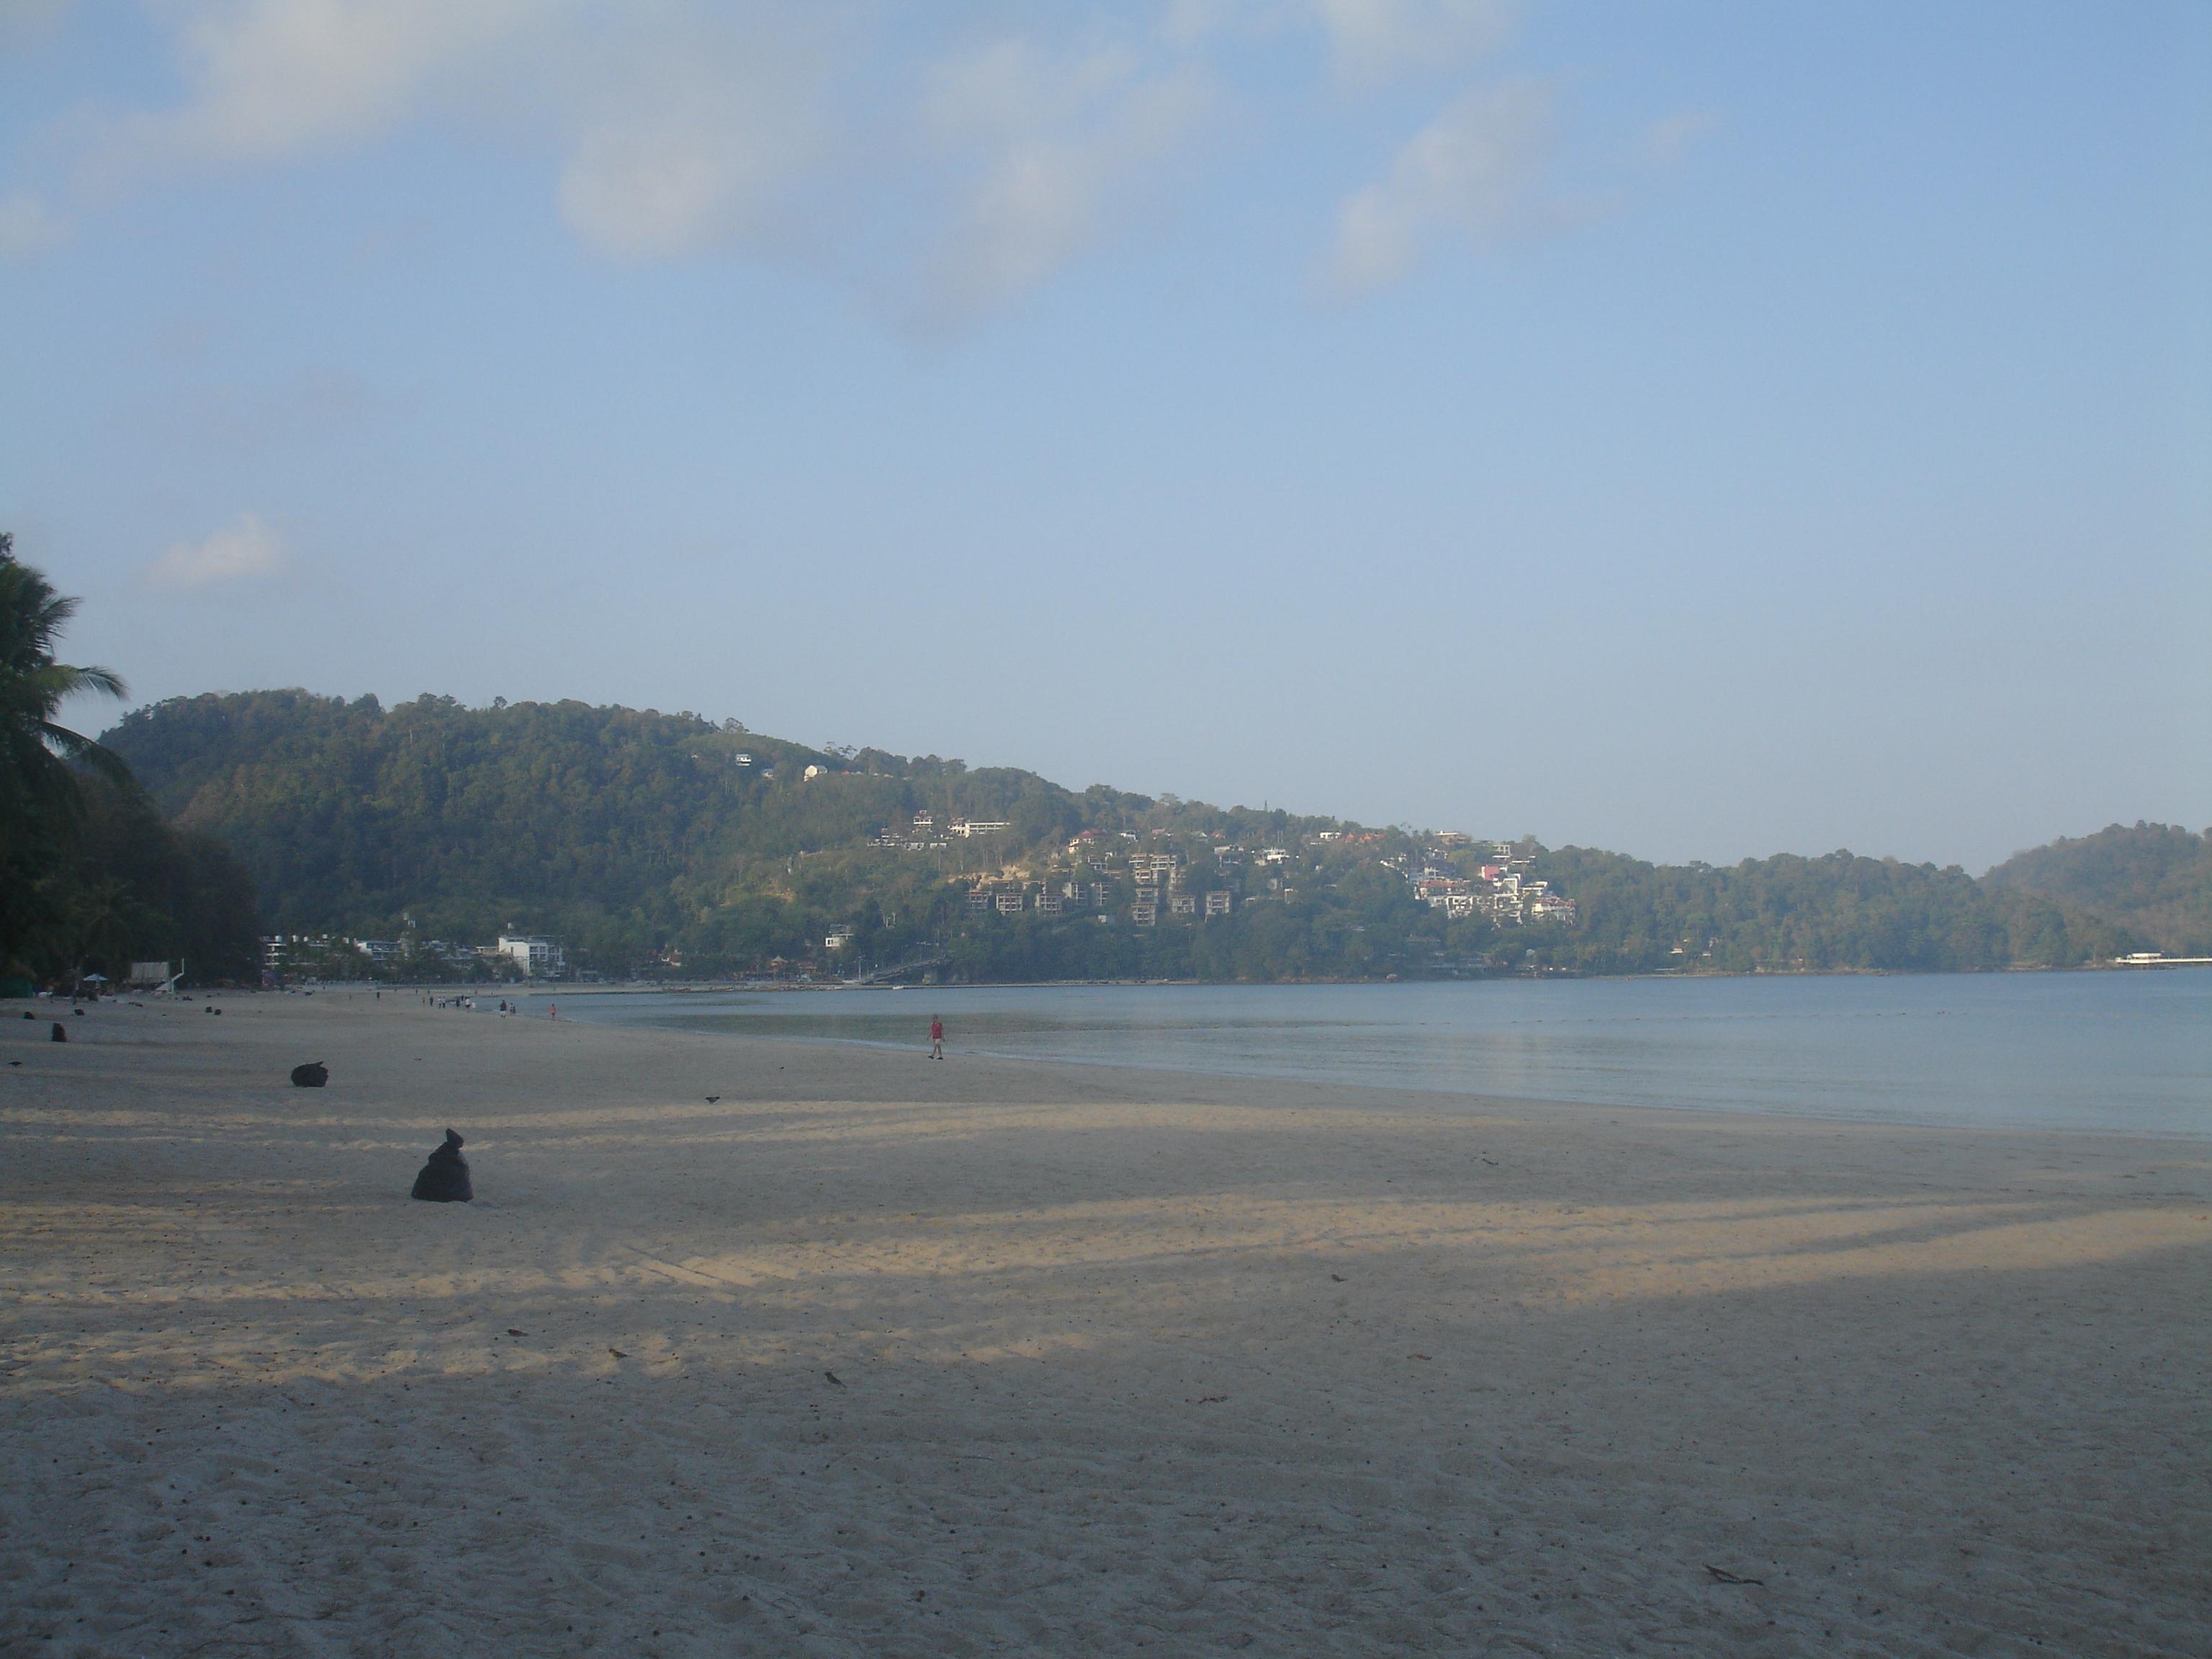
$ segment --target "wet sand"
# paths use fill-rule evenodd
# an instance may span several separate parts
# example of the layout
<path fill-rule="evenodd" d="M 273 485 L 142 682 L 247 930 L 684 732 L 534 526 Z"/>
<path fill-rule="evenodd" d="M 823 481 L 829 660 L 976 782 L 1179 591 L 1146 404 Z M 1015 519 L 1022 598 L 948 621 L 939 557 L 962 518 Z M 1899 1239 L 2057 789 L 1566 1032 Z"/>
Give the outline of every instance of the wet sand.
<path fill-rule="evenodd" d="M 0 1129 L 0 1654 L 2199 1654 L 2212 1647 L 2212 1149 L 2195 1144 L 1481 1101 L 1068 1067 L 470 1015 L 362 994 L 95 1009 L 62 1046 L 1 1006 Z M 450 1123 L 467 1137 L 474 1205 L 410 1203 L 413 1173 Z M 292 1064 L 330 1063 L 326 1091 L 289 1088 Z"/>

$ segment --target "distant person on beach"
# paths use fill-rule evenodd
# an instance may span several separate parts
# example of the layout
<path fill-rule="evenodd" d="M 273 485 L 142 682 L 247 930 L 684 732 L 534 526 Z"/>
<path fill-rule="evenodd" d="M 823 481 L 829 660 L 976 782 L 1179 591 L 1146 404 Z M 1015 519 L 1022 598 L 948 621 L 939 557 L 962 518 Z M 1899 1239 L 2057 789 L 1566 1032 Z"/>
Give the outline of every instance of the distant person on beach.
<path fill-rule="evenodd" d="M 549 1003 L 549 1019 L 557 1019 L 557 1003 Z"/>
<path fill-rule="evenodd" d="M 944 1027 L 940 1018 L 933 1015 L 930 1027 L 931 1058 L 940 1060 L 943 1057 Z"/>

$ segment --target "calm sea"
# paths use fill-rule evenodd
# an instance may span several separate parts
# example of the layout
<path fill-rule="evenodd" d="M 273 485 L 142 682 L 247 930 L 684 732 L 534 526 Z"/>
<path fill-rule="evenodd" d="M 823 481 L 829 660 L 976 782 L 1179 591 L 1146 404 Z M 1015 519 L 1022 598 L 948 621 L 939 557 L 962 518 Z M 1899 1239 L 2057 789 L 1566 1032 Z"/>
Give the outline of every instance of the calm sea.
<path fill-rule="evenodd" d="M 2033 975 L 1673 979 L 1249 987 L 1080 987 L 558 995 L 562 1014 L 617 1024 L 922 1049 L 933 1012 L 945 1018 L 951 1053 L 1632 1106 L 1705 1109 L 1925 1124 L 2053 1127 L 2212 1139 L 2212 969 Z"/>

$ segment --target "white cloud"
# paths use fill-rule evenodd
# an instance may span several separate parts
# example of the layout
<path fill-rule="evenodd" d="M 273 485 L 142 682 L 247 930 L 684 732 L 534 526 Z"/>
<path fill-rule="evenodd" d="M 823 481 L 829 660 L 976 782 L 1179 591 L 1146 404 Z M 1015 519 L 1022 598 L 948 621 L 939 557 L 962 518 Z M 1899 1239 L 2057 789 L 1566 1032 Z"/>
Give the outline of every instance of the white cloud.
<path fill-rule="evenodd" d="M 682 15 L 631 37 L 611 57 L 604 52 L 574 81 L 586 112 L 573 138 L 558 188 L 562 217 L 586 240 L 607 252 L 638 258 L 678 257 L 722 245 L 758 240 L 787 192 L 820 163 L 831 137 L 824 96 L 836 63 L 835 21 L 755 5 L 738 18 Z"/>
<path fill-rule="evenodd" d="M 167 549 L 149 568 L 149 579 L 157 586 L 173 589 L 191 589 L 220 583 L 279 574 L 289 560 L 281 538 L 255 514 L 247 512 L 231 526 L 198 543 L 179 543 Z"/>
<path fill-rule="evenodd" d="M 69 240 L 70 225 L 55 214 L 38 195 L 20 191 L 0 199 L 0 260 L 13 262 L 27 261 Z"/>
<path fill-rule="evenodd" d="M 942 143 L 975 161 L 980 174 L 933 263 L 929 307 L 934 321 L 962 321 L 1022 294 L 1104 239 L 1139 206 L 1167 164 L 1205 125 L 1216 106 L 1212 83 L 1197 68 L 1182 63 L 1150 70 L 1128 49 L 1099 48 L 1056 57 L 1021 40 L 1009 39 L 939 65 L 927 102 L 928 121 Z"/>
<path fill-rule="evenodd" d="M 1234 32 L 1249 33 L 1273 8 L 1258 8 L 1253 0 L 1169 0 L 1159 25 L 1163 38 L 1179 46 L 1200 47 L 1216 37 Z"/>
<path fill-rule="evenodd" d="M 78 159 L 77 186 L 149 186 L 179 169 L 267 166 L 372 143 L 426 118 L 440 119 L 459 143 L 481 142 L 486 128 L 548 157 L 557 210 L 579 241 L 599 252 L 638 261 L 693 258 L 724 251 L 799 264 L 873 291 L 894 311 L 936 326 L 963 324 L 1022 296 L 1143 222 L 1249 96 L 1277 97 L 1261 60 L 1296 33 L 1324 45 L 1338 79 L 1357 86 L 1449 68 L 1495 48 L 1510 27 L 1515 0 L 1164 0 L 1142 9 L 1060 9 L 986 0 L 912 9 L 883 0 L 161 0 L 148 10 L 172 40 L 181 88 L 173 104 L 116 117 L 80 113 L 50 136 Z M 1552 93 L 1525 82 L 1463 100 L 1405 147 L 1386 177 L 1341 204 L 1328 278 L 1340 292 L 1362 292 L 1403 276 L 1442 228 L 1496 238 L 1541 222 Z M 0 198 L 0 254 L 22 258 L 64 237 L 69 223 L 36 195 Z M 1650 130 L 1645 159 L 1679 154 L 1702 118 L 1676 117 Z M 1235 130 L 1283 132 L 1285 124 L 1254 121 Z M 973 30 L 1022 19 L 998 36 Z"/>
<path fill-rule="evenodd" d="M 1496 49 L 1510 32 L 1519 8 L 1510 0 L 1310 0 L 1311 7 L 1328 36 L 1339 73 L 1355 82 L 1373 83 L 1404 74 L 1459 64 Z"/>
<path fill-rule="evenodd" d="M 1408 74 L 1431 74 L 1464 67 L 1469 60 L 1496 50 L 1510 34 L 1521 9 L 1518 0 L 1169 0 L 1160 25 L 1163 37 L 1182 46 L 1200 46 L 1222 39 L 1264 40 L 1301 30 L 1317 30 L 1327 46 L 1334 71 L 1341 81 L 1366 88 Z"/>
<path fill-rule="evenodd" d="M 1692 143 L 1719 125 L 1719 116 L 1709 112 L 1685 112 L 1669 115 L 1647 126 L 1638 146 L 1638 159 L 1648 166 L 1663 167 L 1678 164 Z"/>
<path fill-rule="evenodd" d="M 175 9 L 177 52 L 187 93 L 177 105 L 111 120 L 82 159 L 82 179 L 94 186 L 135 182 L 191 166 L 270 163 L 375 140 L 427 110 L 495 114 L 510 125 L 550 133 L 564 155 L 556 192 L 564 220 L 592 246 L 633 258 L 672 258 L 746 238 L 775 200 L 817 159 L 826 124 L 817 103 L 842 7 L 773 0 L 711 6 L 672 0 L 191 0 Z"/>
<path fill-rule="evenodd" d="M 1440 230 L 1455 228 L 1480 244 L 1556 228 L 1559 215 L 1544 198 L 1543 187 L 1550 160 L 1554 88 L 1545 82 L 1519 81 L 1468 94 L 1403 146 L 1385 178 L 1356 192 L 1342 204 L 1328 275 L 1330 286 L 1343 295 L 1368 291 L 1405 276 Z"/>
<path fill-rule="evenodd" d="M 71 0 L 0 0 L 0 50 L 43 45 L 58 29 L 71 4 Z"/>
<path fill-rule="evenodd" d="M 398 125 L 438 80 L 477 60 L 523 27 L 552 15 L 550 8 L 525 0 L 202 0 L 183 12 L 177 45 L 190 95 L 174 108 L 142 112 L 115 125 L 89 161 L 95 173 L 129 178 L 197 161 L 271 160 L 374 137 Z"/>

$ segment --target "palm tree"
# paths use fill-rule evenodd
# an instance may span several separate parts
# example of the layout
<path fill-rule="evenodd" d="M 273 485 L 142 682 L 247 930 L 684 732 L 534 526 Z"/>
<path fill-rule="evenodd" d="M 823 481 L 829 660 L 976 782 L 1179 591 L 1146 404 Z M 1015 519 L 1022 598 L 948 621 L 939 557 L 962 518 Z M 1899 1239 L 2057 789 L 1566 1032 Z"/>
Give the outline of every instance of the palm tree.
<path fill-rule="evenodd" d="M 124 683 L 108 669 L 75 667 L 55 661 L 53 647 L 78 602 L 57 594 L 43 574 L 15 559 L 12 537 L 0 532 L 0 979 L 22 973 L 33 955 L 48 954 L 65 927 L 66 872 L 86 805 L 79 768 L 128 789 L 136 788 L 122 760 L 96 742 L 60 725 L 55 717 L 66 698 L 85 691 L 121 697 Z"/>
<path fill-rule="evenodd" d="M 132 783 L 124 762 L 97 742 L 58 724 L 54 716 L 69 696 L 88 692 L 119 698 L 128 694 L 121 678 L 106 668 L 72 666 L 55 661 L 54 648 L 64 626 L 76 613 L 78 600 L 58 594 L 42 573 L 15 559 L 12 534 L 0 532 L 0 857 L 18 848 L 37 819 L 57 811 L 73 817 L 82 802 L 74 766 L 82 766 L 126 788 Z"/>
<path fill-rule="evenodd" d="M 133 937 L 144 919 L 132 914 L 143 908 L 134 902 L 127 881 L 109 875 L 84 882 L 71 894 L 65 907 L 64 919 L 75 988 L 81 994 L 88 962 L 96 962 L 106 975 L 111 986 L 120 983 L 120 970 Z"/>

